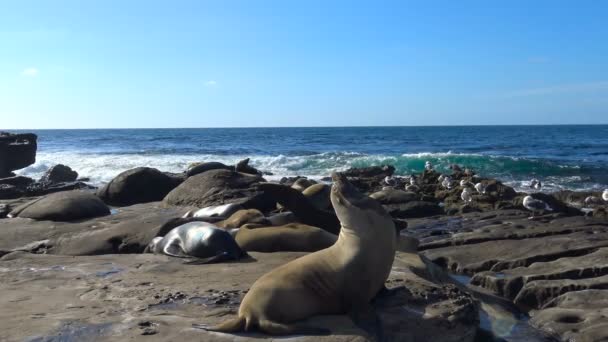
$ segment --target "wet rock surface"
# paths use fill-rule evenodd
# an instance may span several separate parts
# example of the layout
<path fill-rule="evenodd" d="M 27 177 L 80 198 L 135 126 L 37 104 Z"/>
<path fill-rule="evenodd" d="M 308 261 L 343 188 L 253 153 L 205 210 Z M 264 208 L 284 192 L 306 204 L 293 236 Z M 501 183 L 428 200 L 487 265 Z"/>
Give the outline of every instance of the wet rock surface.
<path fill-rule="evenodd" d="M 236 314 L 240 301 L 252 283 L 262 274 L 304 254 L 300 253 L 251 253 L 255 262 L 208 265 L 187 265 L 173 258 L 151 254 L 68 257 L 15 252 L 0 259 L 0 290 L 3 294 L 0 300 L 0 340 L 13 341 L 31 340 L 44 341 L 60 336 L 66 340 L 86 340 L 107 341 L 124 340 L 141 341 L 194 340 L 206 341 L 273 340 L 277 338 L 259 334 L 233 335 L 207 332 L 193 328 L 192 324 L 214 324 Z M 380 297 L 373 303 L 379 313 L 386 335 L 394 341 L 472 341 L 476 333 L 476 306 L 471 297 L 453 285 L 437 283 L 433 275 L 427 272 L 424 262 L 415 255 L 399 253 L 387 285 L 390 289 L 406 286 L 385 297 Z M 370 337 L 346 316 L 318 316 L 309 321 L 333 331 L 331 336 L 291 336 L 299 341 L 371 341 Z"/>
<path fill-rule="evenodd" d="M 608 296 L 608 222 L 603 219 L 570 215 L 562 213 L 545 215 L 530 220 L 528 212 L 512 209 L 465 214 L 447 218 L 431 219 L 425 218 L 409 222 L 408 234 L 419 237 L 421 254 L 437 264 L 454 272 L 472 275 L 470 285 L 485 293 L 502 297 L 512 302 L 521 310 L 531 316 L 530 324 L 557 340 L 603 341 L 608 339 L 608 316 L 602 303 Z M 597 299 L 597 303 L 590 298 L 592 293 Z"/>

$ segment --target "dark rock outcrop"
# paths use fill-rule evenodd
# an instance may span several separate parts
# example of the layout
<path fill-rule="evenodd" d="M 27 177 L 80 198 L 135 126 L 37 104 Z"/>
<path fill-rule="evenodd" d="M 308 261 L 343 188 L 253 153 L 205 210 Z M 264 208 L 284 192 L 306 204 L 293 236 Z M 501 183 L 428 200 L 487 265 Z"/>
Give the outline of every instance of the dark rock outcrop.
<path fill-rule="evenodd" d="M 12 210 L 9 216 L 14 217 L 29 218 L 37 220 L 66 221 L 71 221 L 102 216 L 110 214 L 109 208 L 96 196 L 90 192 L 82 191 L 66 191 L 52 194 L 32 201 L 24 204 Z"/>
<path fill-rule="evenodd" d="M 120 206 L 133 205 L 131 204 L 159 201 L 163 199 L 167 194 L 181 183 L 182 179 L 164 173 L 154 168 L 140 167 L 123 172 L 117 176 L 102 188 L 98 190 L 97 195 L 105 202 L 111 205 Z"/>
<path fill-rule="evenodd" d="M 1 178 L 0 180 L 0 184 L 5 184 L 14 186 L 19 187 L 26 187 L 31 184 L 34 183 L 34 180 L 28 177 L 22 176 L 12 176 L 14 177 Z"/>
<path fill-rule="evenodd" d="M 12 176 L 12 171 L 27 167 L 35 162 L 37 147 L 37 136 L 31 133 L 19 134 L 12 134 L 4 132 L 0 132 L 0 177 L 8 177 Z"/>
<path fill-rule="evenodd" d="M 190 177 L 177 187 L 167 194 L 163 202 L 169 205 L 205 207 L 230 203 L 235 203 L 240 204 L 246 209 L 254 208 L 264 212 L 272 209 L 275 203 L 268 199 L 263 192 L 256 188 L 257 183 L 266 181 L 260 176 L 241 173 L 229 170 L 219 169 L 214 169 Z"/>
<path fill-rule="evenodd" d="M 437 203 L 421 201 L 409 201 L 411 202 L 384 205 L 385 209 L 395 218 L 416 218 L 433 216 L 443 214 L 443 210 Z"/>
<path fill-rule="evenodd" d="M 54 166 L 47 170 L 40 180 L 40 182 L 56 183 L 67 182 L 71 182 L 76 181 L 78 177 L 78 173 L 74 171 L 68 166 L 61 164 L 59 164 Z"/>

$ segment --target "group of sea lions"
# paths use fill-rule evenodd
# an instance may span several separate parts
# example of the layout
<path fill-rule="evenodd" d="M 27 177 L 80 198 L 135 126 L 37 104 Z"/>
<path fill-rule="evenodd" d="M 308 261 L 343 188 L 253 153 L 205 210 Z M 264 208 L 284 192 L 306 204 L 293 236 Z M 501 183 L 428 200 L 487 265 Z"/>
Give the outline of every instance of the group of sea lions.
<path fill-rule="evenodd" d="M 391 270 L 396 251 L 397 231 L 392 218 L 378 201 L 361 193 L 341 173 L 332 173 L 332 187 L 321 184 L 307 194 L 300 189 L 267 183 L 259 186 L 265 191 L 277 196 L 279 204 L 291 210 L 292 214 L 281 214 L 277 217 L 266 218 L 252 210 L 245 210 L 235 205 L 226 205 L 190 212 L 177 222 L 190 221 L 174 228 L 162 237 L 155 237 L 145 251 L 192 259 L 194 264 L 242 258 L 249 251 L 271 252 L 288 250 L 313 252 L 277 268 L 262 276 L 253 284 L 240 305 L 238 317 L 213 327 L 202 325 L 195 326 L 210 331 L 230 333 L 257 331 L 273 335 L 308 334 L 328 334 L 326 330 L 304 324 L 303 320 L 316 315 L 349 314 L 363 327 L 369 327 L 366 314 L 372 312 L 370 302 L 383 288 Z M 322 203 L 322 193 L 328 191 L 330 203 Z M 308 196 L 319 196 L 317 201 L 302 200 Z M 275 227 L 272 222 L 284 224 Z"/>

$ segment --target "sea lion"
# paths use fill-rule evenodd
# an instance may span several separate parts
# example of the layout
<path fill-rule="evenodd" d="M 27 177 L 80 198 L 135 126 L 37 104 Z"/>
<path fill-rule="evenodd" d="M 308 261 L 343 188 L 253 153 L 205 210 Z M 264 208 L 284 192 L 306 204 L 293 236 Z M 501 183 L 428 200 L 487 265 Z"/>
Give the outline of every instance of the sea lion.
<path fill-rule="evenodd" d="M 327 210 L 331 208 L 331 204 L 330 197 L 331 187 L 326 184 L 318 183 L 319 184 L 314 184 L 306 188 L 302 193 L 317 209 L 322 210 Z"/>
<path fill-rule="evenodd" d="M 200 209 L 188 211 L 182 218 L 195 217 L 227 217 L 244 208 L 239 204 L 234 203 L 225 204 L 216 206 L 205 207 Z"/>
<path fill-rule="evenodd" d="M 302 223 L 323 229 L 333 234 L 338 234 L 340 229 L 340 222 L 333 212 L 317 209 L 300 191 L 284 185 L 273 183 L 261 183 L 256 187 L 272 198 L 277 202 L 292 212 L 298 219 Z"/>
<path fill-rule="evenodd" d="M 330 247 L 304 256 L 281 266 L 264 275 L 253 284 L 241 303 L 237 317 L 214 327 L 194 326 L 210 331 L 235 333 L 257 329 L 265 333 L 273 335 L 329 333 L 324 329 L 305 325 L 300 321 L 316 315 L 356 313 L 369 309 L 371 300 L 382 289 L 391 269 L 394 260 L 396 248 L 396 237 L 394 224 L 390 216 L 376 200 L 362 194 L 341 174 L 333 173 L 332 178 L 334 182 L 331 193 L 331 200 L 341 224 L 341 229 L 337 242 Z"/>
<path fill-rule="evenodd" d="M 234 213 L 228 218 L 222 221 L 216 223 L 217 226 L 224 228 L 239 228 L 244 225 L 249 223 L 264 224 L 269 224 L 263 213 L 256 209 L 242 209 Z"/>
<path fill-rule="evenodd" d="M 202 259 L 195 263 L 208 263 L 219 262 L 227 260 L 237 260 L 246 255 L 241 249 L 229 232 L 210 223 L 199 221 L 186 223 L 171 230 L 163 237 L 155 237 L 145 249 L 144 253 L 149 252 L 157 254 L 165 254 L 171 256 L 182 258 L 195 258 Z"/>
<path fill-rule="evenodd" d="M 314 252 L 329 247 L 335 243 L 339 236 L 327 232 L 319 228 L 297 223 L 291 223 L 286 225 L 275 227 L 253 227 L 254 225 L 247 224 L 241 227 L 235 237 L 236 241 L 241 248 L 246 251 L 266 252 L 266 253 L 282 251 L 307 252 Z"/>
<path fill-rule="evenodd" d="M 272 215 L 268 217 L 267 218 L 267 219 L 272 226 L 280 226 L 296 222 L 297 220 L 296 216 L 291 212 L 287 211 L 288 212 L 283 212 Z"/>
<path fill-rule="evenodd" d="M 307 188 L 317 183 L 313 180 L 310 180 L 306 178 L 298 178 L 291 186 L 292 188 L 301 192 L 305 190 Z"/>

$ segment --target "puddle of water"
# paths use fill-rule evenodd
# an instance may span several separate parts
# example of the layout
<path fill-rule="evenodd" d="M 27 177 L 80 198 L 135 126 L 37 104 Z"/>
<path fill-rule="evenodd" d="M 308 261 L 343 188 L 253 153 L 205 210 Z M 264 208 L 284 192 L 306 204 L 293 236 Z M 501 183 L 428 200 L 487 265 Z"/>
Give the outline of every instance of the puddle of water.
<path fill-rule="evenodd" d="M 467 285 L 469 284 L 472 277 L 464 275 L 455 274 L 449 273 L 449 276 L 456 281 L 461 284 L 466 286 Z"/>
<path fill-rule="evenodd" d="M 108 270 L 104 270 L 95 272 L 96 277 L 100 277 L 103 278 L 108 277 L 112 275 L 117 274 L 124 271 L 124 268 L 116 267 L 113 263 L 109 262 L 107 263 L 100 264 L 103 266 L 110 266 L 112 267 Z"/>
<path fill-rule="evenodd" d="M 120 211 L 117 209 L 110 209 L 110 215 L 115 215 L 119 213 Z"/>
<path fill-rule="evenodd" d="M 97 337 L 102 336 L 110 332 L 112 325 L 111 323 L 99 324 L 84 324 L 76 322 L 70 322 L 61 327 L 61 328 L 55 335 L 45 336 L 36 336 L 25 340 L 28 342 L 72 342 L 89 341 L 93 340 Z"/>
<path fill-rule="evenodd" d="M 480 323 L 479 325 L 480 329 L 489 332 L 495 337 L 497 341 L 520 342 L 536 342 L 547 341 L 546 337 L 536 329 L 529 325 L 529 318 L 526 314 L 520 313 L 515 313 L 497 303 L 486 303 L 477 298 L 481 303 L 479 314 Z M 449 273 L 450 277 L 462 285 L 466 286 L 470 283 L 471 277 L 469 276 Z M 505 276 L 502 272 L 495 275 L 499 278 L 504 278 Z"/>

